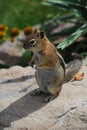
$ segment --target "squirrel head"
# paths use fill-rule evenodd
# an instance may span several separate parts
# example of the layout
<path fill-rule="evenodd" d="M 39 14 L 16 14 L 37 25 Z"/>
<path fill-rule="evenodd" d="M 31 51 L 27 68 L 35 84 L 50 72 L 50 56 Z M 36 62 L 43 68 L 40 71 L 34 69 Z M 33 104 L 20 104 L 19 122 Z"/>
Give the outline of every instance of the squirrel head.
<path fill-rule="evenodd" d="M 43 31 L 39 31 L 35 30 L 34 32 L 27 36 L 25 40 L 24 41 L 23 48 L 34 52 L 35 51 L 41 51 L 43 49 L 44 45 L 44 41 L 46 38 L 45 32 Z"/>

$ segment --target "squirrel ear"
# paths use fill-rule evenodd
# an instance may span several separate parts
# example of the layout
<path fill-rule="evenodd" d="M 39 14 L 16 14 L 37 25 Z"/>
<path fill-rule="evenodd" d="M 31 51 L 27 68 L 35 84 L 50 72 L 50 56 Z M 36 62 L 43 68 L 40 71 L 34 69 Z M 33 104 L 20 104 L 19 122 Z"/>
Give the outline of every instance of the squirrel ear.
<path fill-rule="evenodd" d="M 43 39 L 45 35 L 45 33 L 46 32 L 42 31 L 40 33 L 40 38 Z"/>

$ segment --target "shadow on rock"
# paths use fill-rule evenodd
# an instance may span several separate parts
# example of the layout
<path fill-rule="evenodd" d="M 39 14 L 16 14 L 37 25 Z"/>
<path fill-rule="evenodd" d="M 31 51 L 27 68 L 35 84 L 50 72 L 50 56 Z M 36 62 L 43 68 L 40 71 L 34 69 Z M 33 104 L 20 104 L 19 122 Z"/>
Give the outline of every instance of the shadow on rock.
<path fill-rule="evenodd" d="M 1 84 L 13 83 L 18 82 L 23 82 L 27 80 L 31 79 L 35 77 L 34 75 L 30 75 L 26 76 L 23 76 L 19 78 L 15 79 L 10 79 L 0 83 Z"/>
<path fill-rule="evenodd" d="M 43 102 L 43 98 L 44 99 L 46 95 L 44 94 L 43 94 L 40 96 L 33 96 L 32 97 L 31 92 L 29 93 L 23 97 L 13 103 L 8 107 L 1 112 L 0 115 L 0 128 L 1 128 L 0 130 L 4 130 L 5 127 L 9 127 L 11 126 L 11 122 L 13 122 L 23 118 L 34 112 L 38 110 L 45 105 L 47 104 Z"/>

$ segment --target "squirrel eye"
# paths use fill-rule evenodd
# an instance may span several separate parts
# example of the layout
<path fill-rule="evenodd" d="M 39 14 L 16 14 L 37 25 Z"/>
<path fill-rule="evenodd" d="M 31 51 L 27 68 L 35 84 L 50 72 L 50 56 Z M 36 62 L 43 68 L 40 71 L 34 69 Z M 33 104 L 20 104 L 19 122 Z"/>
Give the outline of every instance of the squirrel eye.
<path fill-rule="evenodd" d="M 35 39 L 31 39 L 33 40 L 30 40 L 29 44 L 30 42 L 30 46 L 31 44 L 32 46 L 36 44 L 36 43 Z"/>

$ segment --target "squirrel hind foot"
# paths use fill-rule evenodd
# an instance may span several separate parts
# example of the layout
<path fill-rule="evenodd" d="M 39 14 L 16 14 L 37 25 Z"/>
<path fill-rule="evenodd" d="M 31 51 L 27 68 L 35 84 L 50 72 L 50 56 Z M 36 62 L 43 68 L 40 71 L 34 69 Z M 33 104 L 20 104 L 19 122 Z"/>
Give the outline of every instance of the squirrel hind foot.
<path fill-rule="evenodd" d="M 40 88 L 38 88 L 36 89 L 31 92 L 32 97 L 33 96 L 38 96 L 42 94 L 43 93 Z"/>
<path fill-rule="evenodd" d="M 56 95 L 50 95 L 46 97 L 43 101 L 46 103 L 51 101 L 57 97 Z"/>
<path fill-rule="evenodd" d="M 51 101 L 55 99 L 59 94 L 61 90 L 61 87 L 58 92 L 55 94 L 51 94 L 46 97 L 43 101 L 46 102 L 46 103 Z"/>

